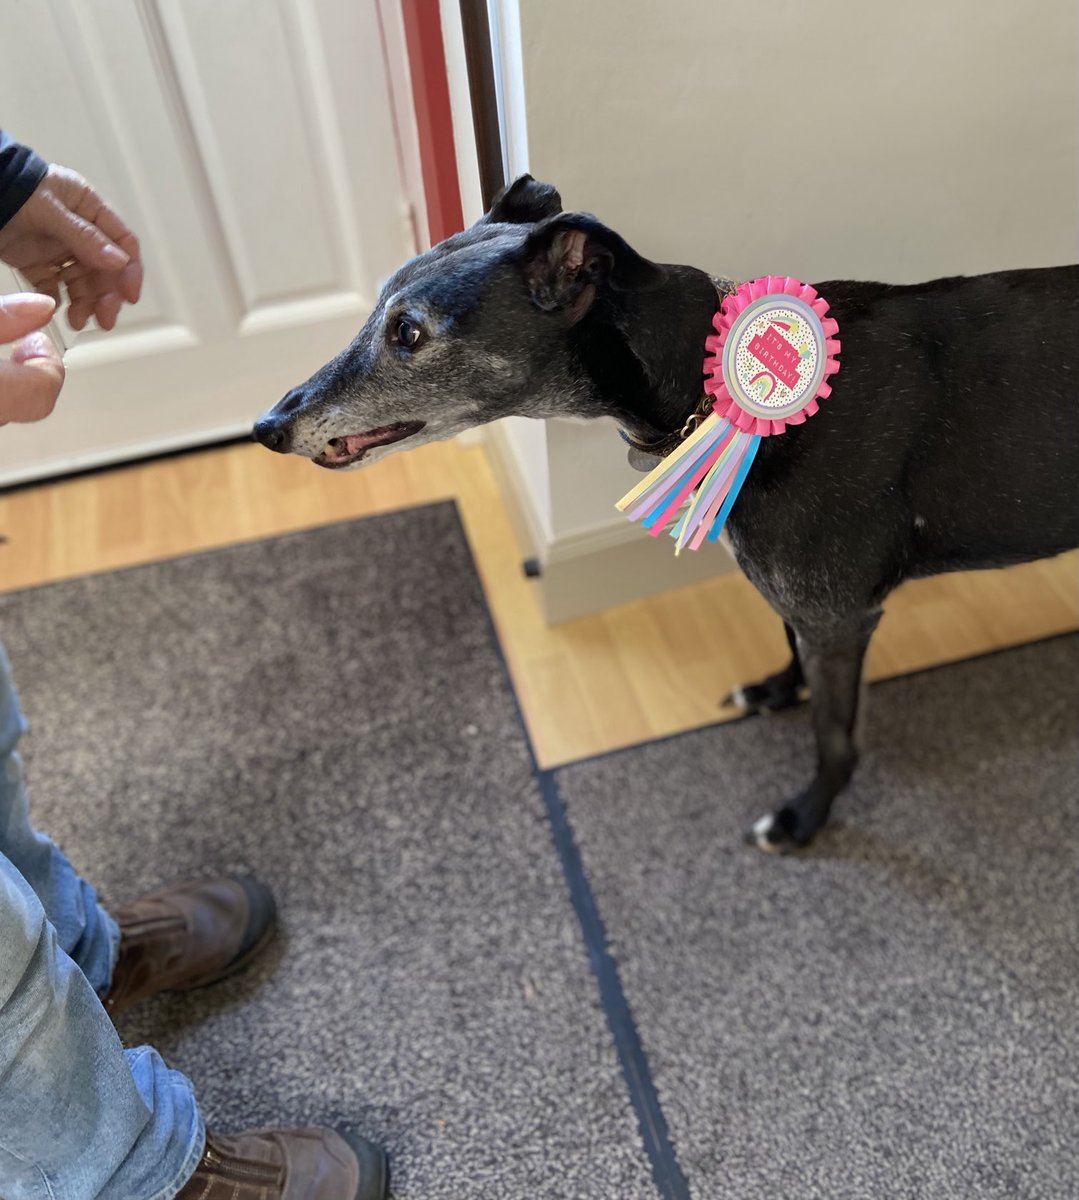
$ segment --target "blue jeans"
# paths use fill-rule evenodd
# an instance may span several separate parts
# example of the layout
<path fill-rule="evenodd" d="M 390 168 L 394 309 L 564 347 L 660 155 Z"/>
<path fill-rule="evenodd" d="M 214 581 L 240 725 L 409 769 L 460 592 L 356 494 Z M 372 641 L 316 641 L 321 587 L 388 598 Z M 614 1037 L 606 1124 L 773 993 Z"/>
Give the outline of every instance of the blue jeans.
<path fill-rule="evenodd" d="M 7 657 L 0 645 L 0 1196 L 5 1200 L 171 1200 L 192 1175 L 203 1151 L 205 1132 L 189 1080 L 171 1070 L 149 1046 L 125 1051 L 99 998 L 107 991 L 118 948 L 118 928 L 57 846 L 31 828 L 22 763 L 14 748 L 26 727 L 13 686 Z"/>

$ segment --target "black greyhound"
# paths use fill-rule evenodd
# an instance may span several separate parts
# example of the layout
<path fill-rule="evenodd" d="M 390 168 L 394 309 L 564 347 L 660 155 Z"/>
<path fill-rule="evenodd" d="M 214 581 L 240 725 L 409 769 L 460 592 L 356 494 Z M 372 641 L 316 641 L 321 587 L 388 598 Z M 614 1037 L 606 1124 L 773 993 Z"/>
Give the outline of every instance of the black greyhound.
<path fill-rule="evenodd" d="M 778 437 L 766 438 L 726 527 L 738 563 L 784 621 L 793 658 L 780 673 L 734 694 L 749 709 L 782 709 L 809 689 L 817 749 L 817 773 L 804 791 L 753 825 L 752 837 L 765 850 L 805 846 L 825 822 L 834 798 L 850 779 L 856 761 L 855 728 L 864 656 L 886 595 L 905 579 L 961 569 L 997 567 L 1052 555 L 1079 546 L 1079 266 L 941 279 L 912 287 L 840 280 L 816 284 L 841 328 L 842 367 L 816 417 Z M 523 176 L 507 188 L 478 223 L 405 264 L 385 285 L 375 310 L 352 344 L 260 419 L 254 436 L 272 450 L 306 455 L 322 466 L 340 469 L 511 414 L 535 417 L 614 417 L 638 446 L 660 445 L 701 400 L 703 348 L 719 300 L 711 276 L 690 266 L 652 264 L 591 215 L 562 212 L 556 189 Z"/>

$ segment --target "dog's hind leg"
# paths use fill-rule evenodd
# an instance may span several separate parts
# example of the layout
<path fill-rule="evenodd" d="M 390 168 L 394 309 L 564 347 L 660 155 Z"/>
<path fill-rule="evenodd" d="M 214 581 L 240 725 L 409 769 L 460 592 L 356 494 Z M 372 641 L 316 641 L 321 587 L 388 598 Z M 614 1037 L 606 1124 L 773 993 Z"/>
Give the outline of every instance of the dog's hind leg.
<path fill-rule="evenodd" d="M 862 612 L 825 625 L 800 626 L 796 629 L 797 651 L 810 692 L 810 702 L 817 752 L 817 772 L 811 784 L 797 797 L 756 822 L 748 838 L 761 849 L 777 853 L 806 845 L 826 822 L 834 799 L 850 780 L 857 760 L 856 727 L 865 651 L 880 617 L 880 612 Z"/>
<path fill-rule="evenodd" d="M 804 698 L 805 679 L 800 659 L 796 637 L 793 628 L 784 621 L 784 628 L 792 656 L 790 662 L 781 670 L 756 683 L 743 685 L 736 688 L 720 702 L 722 707 L 731 706 L 740 708 L 747 712 L 774 712 L 794 706 Z"/>

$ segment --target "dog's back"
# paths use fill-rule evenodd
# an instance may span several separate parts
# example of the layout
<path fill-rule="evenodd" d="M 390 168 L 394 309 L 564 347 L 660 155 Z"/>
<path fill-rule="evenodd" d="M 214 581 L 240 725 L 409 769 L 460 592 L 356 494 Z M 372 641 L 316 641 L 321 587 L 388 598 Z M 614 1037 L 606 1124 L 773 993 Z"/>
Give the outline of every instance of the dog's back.
<path fill-rule="evenodd" d="M 886 574 L 893 578 L 973 567 L 1001 565 L 1053 555 L 1079 544 L 1079 265 L 942 279 L 909 287 L 837 280 L 819 285 L 840 325 L 843 364 L 831 397 L 811 423 L 768 446 L 757 483 L 787 481 L 818 520 L 842 522 L 847 545 L 861 528 L 888 562 Z M 741 514 L 752 523 L 752 499 Z"/>
<path fill-rule="evenodd" d="M 936 386 L 922 414 L 924 436 L 914 446 L 919 458 L 910 464 L 912 504 L 937 513 L 935 525 L 921 539 L 919 571 L 936 570 L 953 561 L 995 565 L 1048 556 L 1079 545 L 1079 266 L 998 273 L 965 279 L 941 280 L 919 291 L 911 323 Z"/>

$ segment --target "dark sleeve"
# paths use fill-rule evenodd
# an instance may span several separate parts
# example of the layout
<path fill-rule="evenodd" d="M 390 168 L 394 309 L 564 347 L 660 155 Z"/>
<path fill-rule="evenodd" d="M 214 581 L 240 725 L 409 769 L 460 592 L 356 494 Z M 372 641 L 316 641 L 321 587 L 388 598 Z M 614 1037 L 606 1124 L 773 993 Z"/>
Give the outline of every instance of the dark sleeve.
<path fill-rule="evenodd" d="M 28 147 L 16 142 L 0 128 L 0 227 L 7 223 L 18 211 L 36 188 L 47 171 L 47 163 Z"/>

